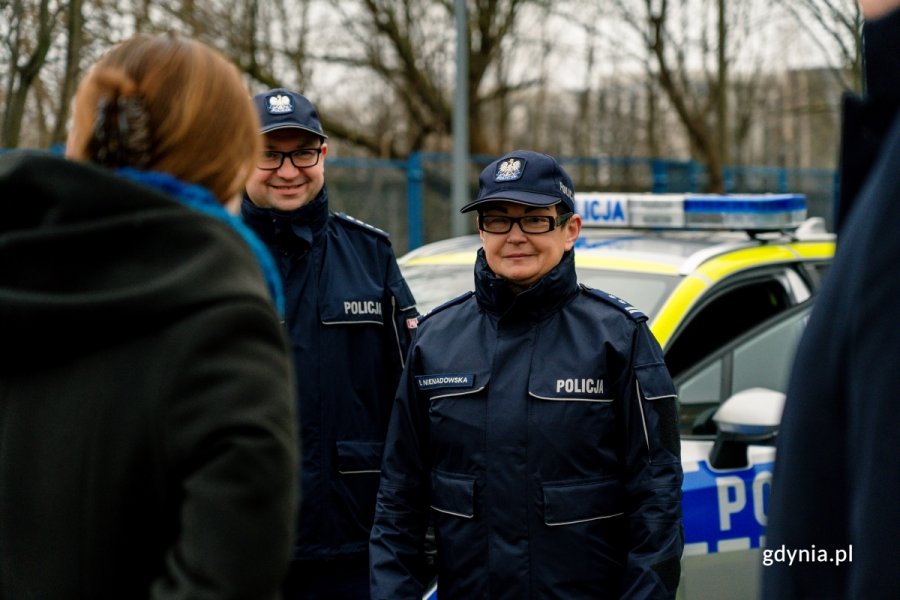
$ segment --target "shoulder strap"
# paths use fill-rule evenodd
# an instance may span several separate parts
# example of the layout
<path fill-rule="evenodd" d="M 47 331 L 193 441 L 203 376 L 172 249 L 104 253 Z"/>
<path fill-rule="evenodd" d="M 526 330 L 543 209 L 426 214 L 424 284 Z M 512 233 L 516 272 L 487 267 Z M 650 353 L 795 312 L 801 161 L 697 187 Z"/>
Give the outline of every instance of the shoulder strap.
<path fill-rule="evenodd" d="M 386 238 L 389 238 L 389 233 L 383 230 L 362 221 L 343 212 L 335 212 L 332 214 L 343 222 L 348 223 L 365 230 L 379 235 Z"/>
<path fill-rule="evenodd" d="M 603 291 L 581 284 L 581 288 L 589 295 L 602 301 L 614 307 L 627 314 L 633 320 L 637 322 L 644 321 L 648 319 L 647 315 L 638 309 L 618 297 Z"/>

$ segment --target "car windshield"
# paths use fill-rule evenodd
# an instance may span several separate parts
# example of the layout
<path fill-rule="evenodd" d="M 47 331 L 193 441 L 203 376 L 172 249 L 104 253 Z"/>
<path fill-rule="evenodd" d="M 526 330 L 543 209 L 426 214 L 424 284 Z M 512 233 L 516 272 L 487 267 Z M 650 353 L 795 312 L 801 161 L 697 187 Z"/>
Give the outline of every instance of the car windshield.
<path fill-rule="evenodd" d="M 608 270 L 578 268 L 578 280 L 587 286 L 602 290 L 623 299 L 647 314 L 650 318 L 654 316 L 678 281 L 678 277 L 646 273 L 636 273 Z M 474 288 L 473 266 L 455 265 L 435 265 L 416 264 L 401 267 L 403 274 L 415 297 L 418 309 L 423 314 L 446 301 Z"/>

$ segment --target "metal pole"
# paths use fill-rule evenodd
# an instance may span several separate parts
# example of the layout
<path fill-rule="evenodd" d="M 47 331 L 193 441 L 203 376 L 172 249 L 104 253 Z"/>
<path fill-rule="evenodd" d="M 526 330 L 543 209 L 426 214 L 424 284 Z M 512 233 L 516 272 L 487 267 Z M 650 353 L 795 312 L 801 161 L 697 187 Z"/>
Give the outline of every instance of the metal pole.
<path fill-rule="evenodd" d="M 424 176 L 422 166 L 422 157 L 420 152 L 413 152 L 408 157 L 406 166 L 407 180 L 407 194 L 408 250 L 416 249 L 424 244 L 423 225 L 423 182 Z"/>
<path fill-rule="evenodd" d="M 451 217 L 451 232 L 453 236 L 463 235 L 469 232 L 471 226 L 469 215 L 463 215 L 459 211 L 469 200 L 468 173 L 469 146 L 468 113 L 468 31 L 466 0 L 455 0 L 456 44 L 456 86 L 453 115 L 453 167 Z"/>

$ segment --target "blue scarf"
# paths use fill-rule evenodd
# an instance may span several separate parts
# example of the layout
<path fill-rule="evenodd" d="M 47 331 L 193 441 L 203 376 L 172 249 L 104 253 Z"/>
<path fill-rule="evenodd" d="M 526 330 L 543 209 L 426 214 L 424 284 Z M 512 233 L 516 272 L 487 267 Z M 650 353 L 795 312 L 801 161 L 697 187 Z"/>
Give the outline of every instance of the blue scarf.
<path fill-rule="evenodd" d="M 245 240 L 255 256 L 260 267 L 279 317 L 283 317 L 285 306 L 281 279 L 271 255 L 259 238 L 238 218 L 228 212 L 214 197 L 210 191 L 199 185 L 185 183 L 166 173 L 150 171 L 141 171 L 128 167 L 116 170 L 118 174 L 126 178 L 159 190 L 176 199 L 185 205 L 228 224 Z"/>

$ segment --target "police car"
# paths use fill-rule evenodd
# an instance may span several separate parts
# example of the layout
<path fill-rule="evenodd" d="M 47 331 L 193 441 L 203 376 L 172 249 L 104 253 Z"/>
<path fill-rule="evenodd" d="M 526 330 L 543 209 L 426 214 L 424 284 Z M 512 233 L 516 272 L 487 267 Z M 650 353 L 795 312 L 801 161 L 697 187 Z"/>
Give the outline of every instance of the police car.
<path fill-rule="evenodd" d="M 574 251 L 579 281 L 617 296 L 644 311 L 662 348 L 679 395 L 684 477 L 683 504 L 685 543 L 679 598 L 757 598 L 774 452 L 773 442 L 779 423 L 793 353 L 835 249 L 835 235 L 826 232 L 822 218 L 807 218 L 804 196 L 791 194 L 751 195 L 617 194 L 577 193 L 575 205 L 585 224 Z M 475 287 L 472 275 L 480 237 L 469 235 L 428 244 L 401 257 L 398 262 L 422 312 Z"/>

